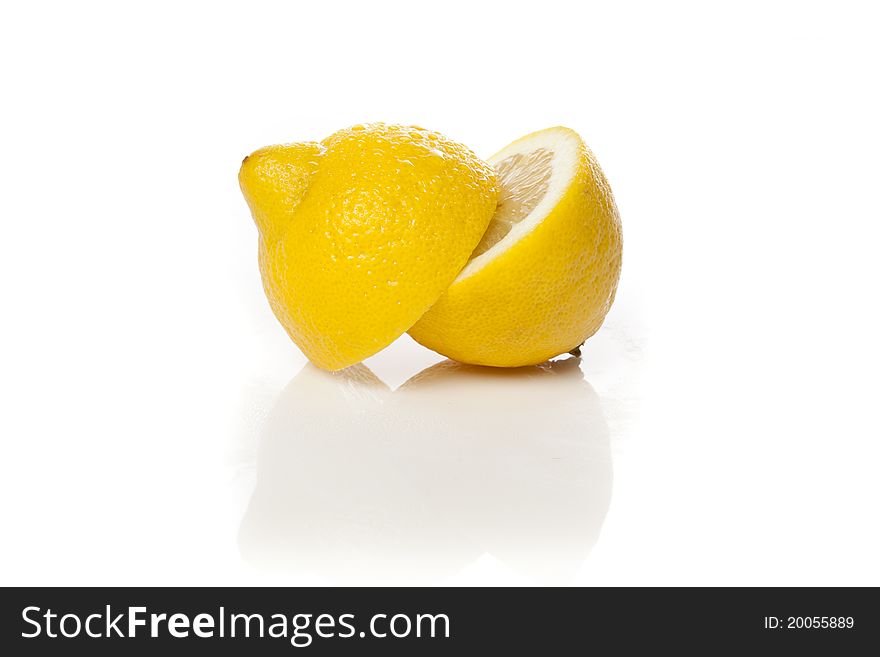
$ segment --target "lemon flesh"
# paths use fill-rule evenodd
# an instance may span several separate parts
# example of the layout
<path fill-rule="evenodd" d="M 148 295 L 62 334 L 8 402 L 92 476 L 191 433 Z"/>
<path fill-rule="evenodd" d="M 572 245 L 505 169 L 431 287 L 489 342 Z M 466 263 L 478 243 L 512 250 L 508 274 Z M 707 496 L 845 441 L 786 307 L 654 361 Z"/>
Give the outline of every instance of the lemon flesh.
<path fill-rule="evenodd" d="M 274 313 L 293 340 L 313 363 L 326 370 L 339 370 L 377 353 L 411 327 L 451 284 L 484 234 L 497 204 L 495 170 L 463 146 L 435 132 L 416 127 L 372 124 L 343 129 L 322 142 L 270 147 L 256 152 L 244 160 L 239 176 L 241 188 L 260 232 L 259 259 L 264 289 Z"/>
<path fill-rule="evenodd" d="M 452 359 L 471 364 L 511 367 L 536 364 L 576 348 L 599 329 L 614 299 L 621 267 L 622 235 L 619 215 L 611 190 L 593 154 L 574 131 L 564 128 L 553 128 L 525 136 L 489 159 L 497 174 L 500 191 L 497 211 L 466 266 L 445 293 L 408 332 L 417 342 Z"/>
<path fill-rule="evenodd" d="M 486 232 L 472 255 L 472 258 L 484 253 L 506 236 L 514 226 L 527 217 L 535 208 L 547 192 L 552 171 L 551 167 L 553 152 L 540 146 L 530 153 L 516 153 L 499 162 L 495 167 L 499 188 L 499 198 L 495 213 Z"/>

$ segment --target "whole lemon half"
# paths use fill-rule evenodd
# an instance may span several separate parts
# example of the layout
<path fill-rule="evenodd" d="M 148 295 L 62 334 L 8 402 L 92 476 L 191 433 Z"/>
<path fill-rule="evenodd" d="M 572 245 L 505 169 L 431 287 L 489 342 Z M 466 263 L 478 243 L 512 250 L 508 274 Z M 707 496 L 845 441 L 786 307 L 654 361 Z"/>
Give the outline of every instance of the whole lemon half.
<path fill-rule="evenodd" d="M 559 127 L 536 132 L 514 142 L 489 160 L 497 172 L 500 195 L 495 215 L 473 256 L 451 286 L 408 332 L 417 342 L 450 358 L 470 364 L 511 367 L 536 364 L 576 348 L 599 329 L 614 299 L 621 267 L 622 237 L 620 218 L 609 185 L 591 151 L 574 131 Z"/>
<path fill-rule="evenodd" d="M 495 210 L 498 195 L 494 170 L 462 145 L 424 128 L 376 123 L 343 129 L 321 142 L 266 147 L 245 158 L 239 174 L 241 188 L 259 230 L 259 262 L 265 292 L 276 317 L 307 357 L 322 369 L 339 370 L 375 354 L 411 327 L 452 283 L 483 236 Z"/>

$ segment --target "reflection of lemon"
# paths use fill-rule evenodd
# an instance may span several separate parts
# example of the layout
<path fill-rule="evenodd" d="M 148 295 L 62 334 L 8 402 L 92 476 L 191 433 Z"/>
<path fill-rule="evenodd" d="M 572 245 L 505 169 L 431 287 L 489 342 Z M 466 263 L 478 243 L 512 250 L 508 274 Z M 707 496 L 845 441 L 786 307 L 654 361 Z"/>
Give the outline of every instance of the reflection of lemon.
<path fill-rule="evenodd" d="M 597 540 L 610 503 L 612 472 L 608 429 L 598 397 L 584 377 L 576 357 L 529 367 L 503 369 L 480 367 L 449 361 L 440 362 L 411 378 L 390 397 L 400 424 L 410 420 L 408 435 L 433 433 L 443 438 L 438 453 L 448 452 L 460 461 L 459 471 L 472 464 L 466 476 L 454 482 L 469 505 L 462 519 L 471 534 L 483 537 L 484 549 L 517 570 L 546 583 L 559 583 L 571 578 Z M 436 462 L 442 457 L 431 454 Z"/>
<path fill-rule="evenodd" d="M 418 342 L 450 358 L 469 363 L 507 367 L 536 364 L 573 349 L 597 331 L 613 301 L 620 272 L 622 239 L 620 221 L 610 188 L 595 159 L 578 135 L 567 128 L 553 128 L 522 137 L 489 160 L 497 171 L 500 195 L 495 216 L 468 264 L 441 298 L 408 332 Z"/>
<path fill-rule="evenodd" d="M 582 374 L 577 359 L 565 359 L 535 367 L 508 369 L 485 368 L 444 361 L 414 376 L 393 392 L 362 364 L 329 374 L 307 364 L 284 390 L 265 422 L 256 461 L 256 486 L 240 527 L 239 543 L 243 556 L 256 567 L 289 572 L 313 571 L 344 584 L 429 583 L 456 573 L 488 552 L 517 572 L 544 583 L 564 583 L 576 572 L 597 539 L 611 499 L 612 471 L 609 435 L 600 400 Z"/>
<path fill-rule="evenodd" d="M 244 160 L 240 173 L 240 184 L 260 232 L 260 264 L 264 287 L 272 309 L 293 340 L 315 364 L 333 371 L 351 365 L 381 350 L 409 328 L 436 301 L 461 270 L 486 229 L 497 202 L 494 172 L 468 149 L 438 134 L 420 128 L 374 124 L 339 131 L 320 144 L 299 144 L 261 149 Z"/>

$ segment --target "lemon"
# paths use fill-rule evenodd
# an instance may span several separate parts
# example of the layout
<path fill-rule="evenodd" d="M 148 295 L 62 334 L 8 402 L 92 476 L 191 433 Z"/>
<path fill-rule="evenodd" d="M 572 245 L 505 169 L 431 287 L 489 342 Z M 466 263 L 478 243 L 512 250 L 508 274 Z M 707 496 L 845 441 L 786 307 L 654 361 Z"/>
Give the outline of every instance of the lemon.
<path fill-rule="evenodd" d="M 471 364 L 510 367 L 536 364 L 578 347 L 599 328 L 614 299 L 621 266 L 622 236 L 618 211 L 609 186 L 593 154 L 573 130 L 557 127 L 530 134 L 511 144 L 489 160 L 496 170 L 500 194 L 494 217 L 471 259 L 437 303 L 408 331 L 417 342 L 452 359 Z"/>
<path fill-rule="evenodd" d="M 451 284 L 484 234 L 496 208 L 497 194 L 494 170 L 467 148 L 438 134 L 421 128 L 376 123 L 342 130 L 321 142 L 263 148 L 244 159 L 239 175 L 240 185 L 260 233 L 259 260 L 264 289 L 274 313 L 293 340 L 313 363 L 326 370 L 337 370 L 361 361 L 379 351 L 411 327 Z"/>

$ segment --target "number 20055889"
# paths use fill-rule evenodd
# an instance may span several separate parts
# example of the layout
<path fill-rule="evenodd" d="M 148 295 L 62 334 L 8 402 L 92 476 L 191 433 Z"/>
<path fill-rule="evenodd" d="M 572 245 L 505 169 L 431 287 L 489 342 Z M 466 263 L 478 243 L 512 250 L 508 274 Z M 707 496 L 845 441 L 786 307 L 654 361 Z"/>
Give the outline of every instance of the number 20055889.
<path fill-rule="evenodd" d="M 850 616 L 845 617 L 811 616 L 813 617 L 790 616 L 786 617 L 766 616 L 764 619 L 764 627 L 767 629 L 850 629 L 854 627 L 854 618 Z"/>

